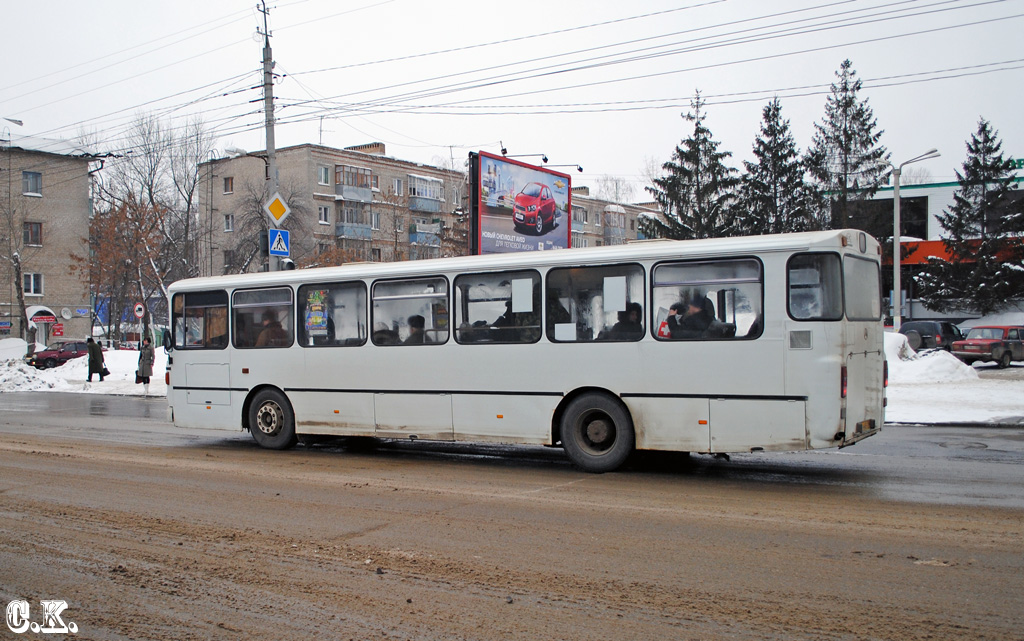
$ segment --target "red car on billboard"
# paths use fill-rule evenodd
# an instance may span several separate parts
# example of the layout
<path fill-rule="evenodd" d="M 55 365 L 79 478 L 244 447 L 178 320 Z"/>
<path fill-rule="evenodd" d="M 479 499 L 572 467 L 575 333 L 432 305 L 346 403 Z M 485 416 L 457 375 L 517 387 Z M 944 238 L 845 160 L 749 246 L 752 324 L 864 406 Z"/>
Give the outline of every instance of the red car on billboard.
<path fill-rule="evenodd" d="M 538 235 L 542 233 L 547 226 L 554 224 L 556 209 L 556 204 L 549 187 L 538 182 L 531 182 L 524 187 L 514 200 L 513 213 L 513 222 L 516 229 L 533 228 Z"/>

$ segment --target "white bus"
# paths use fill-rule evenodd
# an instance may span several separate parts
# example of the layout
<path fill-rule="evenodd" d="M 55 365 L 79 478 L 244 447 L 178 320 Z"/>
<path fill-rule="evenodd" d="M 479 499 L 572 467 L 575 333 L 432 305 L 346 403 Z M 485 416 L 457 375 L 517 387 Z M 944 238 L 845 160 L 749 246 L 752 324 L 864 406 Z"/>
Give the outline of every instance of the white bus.
<path fill-rule="evenodd" d="M 389 263 L 364 263 L 325 268 L 182 280 L 171 285 L 168 379 L 169 415 L 178 426 L 248 430 L 262 447 L 289 448 L 304 434 L 561 446 L 578 469 L 600 473 L 618 468 L 635 449 L 709 453 L 788 451 L 847 446 L 878 432 L 883 424 L 886 376 L 880 285 L 880 245 L 863 231 L 840 231 L 692 241 L 648 241 L 626 245 Z"/>

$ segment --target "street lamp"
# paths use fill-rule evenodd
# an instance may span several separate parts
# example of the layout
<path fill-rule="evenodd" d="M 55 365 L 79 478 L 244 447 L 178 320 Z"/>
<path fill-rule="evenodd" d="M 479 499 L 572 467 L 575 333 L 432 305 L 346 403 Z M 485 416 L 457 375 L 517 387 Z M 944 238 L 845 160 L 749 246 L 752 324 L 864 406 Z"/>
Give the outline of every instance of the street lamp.
<path fill-rule="evenodd" d="M 901 281 L 900 277 L 901 241 L 900 218 L 900 178 L 902 169 L 905 165 L 941 156 L 937 149 L 931 149 L 923 154 L 908 160 L 897 166 L 887 162 L 891 168 L 894 181 L 894 228 L 893 251 L 893 290 L 891 301 L 893 312 L 893 331 L 898 333 L 901 323 Z"/>

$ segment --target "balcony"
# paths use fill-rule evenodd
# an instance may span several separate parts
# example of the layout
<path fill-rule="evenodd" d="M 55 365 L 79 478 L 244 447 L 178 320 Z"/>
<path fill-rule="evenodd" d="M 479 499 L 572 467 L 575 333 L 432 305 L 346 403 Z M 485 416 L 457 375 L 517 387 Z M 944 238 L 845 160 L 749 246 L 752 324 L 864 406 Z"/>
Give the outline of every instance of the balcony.
<path fill-rule="evenodd" d="M 352 202 L 372 203 L 373 199 L 373 190 L 369 187 L 358 187 L 340 184 L 335 186 L 335 194 L 339 199 Z"/>
<path fill-rule="evenodd" d="M 361 240 L 372 240 L 372 229 L 370 225 L 366 224 L 344 223 L 336 223 L 335 230 L 336 237 L 343 238 Z"/>
<path fill-rule="evenodd" d="M 414 224 L 410 226 L 409 240 L 411 244 L 426 246 L 439 247 L 441 243 L 439 232 L 439 225 L 422 225 Z"/>
<path fill-rule="evenodd" d="M 438 199 L 420 196 L 409 196 L 408 201 L 408 206 L 411 211 L 427 213 L 441 213 L 441 201 Z"/>

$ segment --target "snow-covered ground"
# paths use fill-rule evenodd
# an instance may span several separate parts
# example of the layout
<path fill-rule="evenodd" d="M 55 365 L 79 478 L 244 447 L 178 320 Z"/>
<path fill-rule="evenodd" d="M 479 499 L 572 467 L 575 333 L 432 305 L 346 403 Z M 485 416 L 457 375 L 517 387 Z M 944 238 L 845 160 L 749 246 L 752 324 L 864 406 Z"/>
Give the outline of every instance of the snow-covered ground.
<path fill-rule="evenodd" d="M 982 423 L 1021 422 L 1024 415 L 1024 380 L 981 380 L 976 370 L 943 351 L 914 354 L 903 335 L 887 333 L 884 338 L 890 379 L 886 420 L 891 423 Z M 38 370 L 24 363 L 25 342 L 19 339 L 0 339 L 0 393 L 14 391 L 51 391 L 102 394 L 143 395 L 143 386 L 133 383 L 139 352 L 123 350 L 105 351 L 105 360 L 111 374 L 101 383 L 95 375 L 92 383 L 87 382 L 87 357 L 78 358 L 51 370 Z M 163 373 L 166 365 L 166 354 L 157 347 L 149 395 L 167 396 Z"/>

